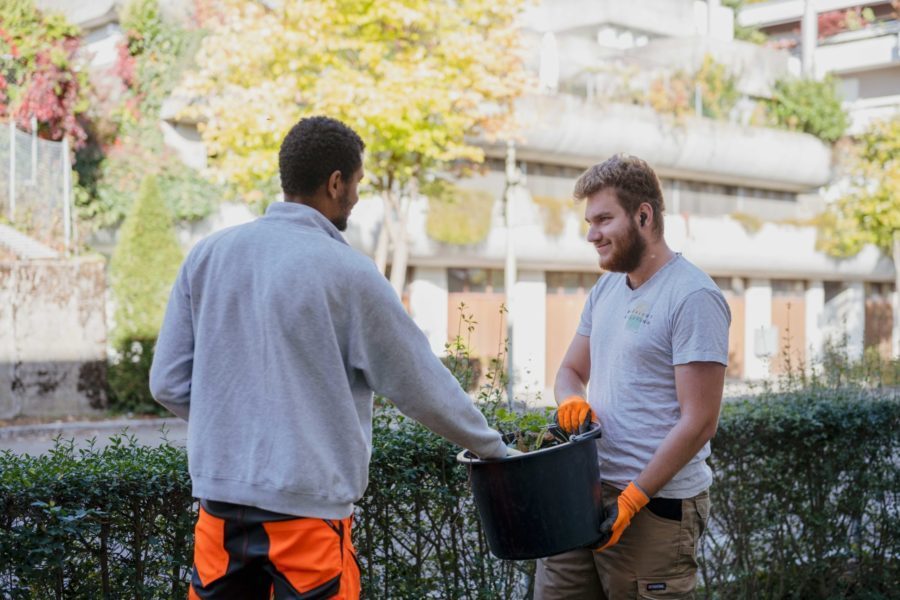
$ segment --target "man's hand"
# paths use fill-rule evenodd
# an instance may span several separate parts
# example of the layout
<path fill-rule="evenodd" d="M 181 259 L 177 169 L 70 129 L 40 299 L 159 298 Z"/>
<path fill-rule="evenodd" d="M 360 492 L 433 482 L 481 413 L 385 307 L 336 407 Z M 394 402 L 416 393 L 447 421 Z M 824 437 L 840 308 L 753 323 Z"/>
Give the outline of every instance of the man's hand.
<path fill-rule="evenodd" d="M 602 551 L 616 544 L 634 516 L 638 512 L 649 502 L 649 498 L 632 481 L 617 498 L 617 502 L 610 507 L 603 522 L 600 526 L 600 530 L 603 536 L 598 543 L 599 547 L 595 551 Z"/>
<path fill-rule="evenodd" d="M 593 419 L 593 413 L 589 405 L 585 399 L 579 396 L 570 396 L 563 401 L 558 407 L 556 417 L 557 422 L 562 429 L 570 434 L 577 433 L 581 425 Z"/>

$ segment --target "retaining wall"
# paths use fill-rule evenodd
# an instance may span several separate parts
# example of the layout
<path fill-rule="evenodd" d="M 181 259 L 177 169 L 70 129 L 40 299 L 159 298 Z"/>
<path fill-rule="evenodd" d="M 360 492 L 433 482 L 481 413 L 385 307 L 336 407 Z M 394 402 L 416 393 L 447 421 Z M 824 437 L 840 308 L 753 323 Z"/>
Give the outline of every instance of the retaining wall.
<path fill-rule="evenodd" d="M 105 262 L 100 258 L 0 261 L 0 418 L 6 419 L 18 416 L 53 416 L 84 413 L 105 406 L 106 358 L 107 332 L 105 314 Z"/>

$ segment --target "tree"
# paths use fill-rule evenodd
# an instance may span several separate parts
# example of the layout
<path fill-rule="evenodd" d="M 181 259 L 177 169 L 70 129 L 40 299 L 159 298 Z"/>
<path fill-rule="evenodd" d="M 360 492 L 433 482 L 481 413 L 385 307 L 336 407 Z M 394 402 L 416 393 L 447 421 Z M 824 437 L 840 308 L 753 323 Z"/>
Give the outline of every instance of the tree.
<path fill-rule="evenodd" d="M 300 117 L 322 113 L 342 120 L 359 132 L 367 143 L 366 168 L 371 187 L 384 201 L 385 218 L 376 252 L 376 262 L 383 271 L 392 246 L 391 282 L 399 295 L 405 282 L 408 247 L 406 225 L 409 208 L 420 188 L 438 174 L 483 161 L 483 151 L 471 141 L 479 136 L 490 139 L 509 130 L 514 100 L 522 93 L 525 80 L 516 22 L 523 0 L 286 0 L 273 8 L 244 0 L 224 0 L 220 22 L 205 39 L 196 61 L 201 67 L 186 81 L 182 92 L 197 100 L 187 114 L 199 120 L 213 168 L 223 177 L 235 183 L 249 201 L 264 204 L 278 192 L 277 149 L 285 133 Z"/>
<path fill-rule="evenodd" d="M 35 8 L 32 0 L 4 0 L 0 5 L 0 56 L 3 60 L 0 72 L 0 118 L 14 118 L 22 128 L 30 129 L 32 116 L 37 120 L 39 134 L 46 139 L 59 140 L 67 136 L 76 148 L 84 144 L 86 133 L 79 119 L 88 108 L 87 96 L 88 84 L 86 72 L 77 65 L 76 56 L 80 47 L 79 30 L 57 14 L 45 14 Z"/>
<path fill-rule="evenodd" d="M 110 404 L 117 410 L 141 412 L 165 412 L 154 401 L 149 391 L 148 382 L 154 346 L 163 317 L 169 293 L 182 260 L 182 253 L 176 238 L 172 214 L 162 198 L 154 175 L 143 177 L 139 194 L 121 228 L 119 240 L 110 262 L 111 285 L 116 304 L 113 343 L 117 356 L 109 365 L 108 376 Z"/>
<path fill-rule="evenodd" d="M 116 303 L 115 320 L 115 340 L 117 344 L 133 339 L 155 339 L 161 324 L 169 293 L 182 259 L 182 253 L 177 241 L 172 214 L 162 198 L 155 176 L 146 176 L 141 183 L 139 195 L 120 229 L 120 236 L 110 262 L 110 279 Z"/>
<path fill-rule="evenodd" d="M 851 190 L 833 205 L 829 225 L 826 229 L 822 249 L 836 256 L 848 256 L 858 253 L 865 244 L 873 244 L 893 259 L 895 271 L 895 289 L 900 295 L 900 115 L 890 119 L 873 123 L 857 142 L 851 169 Z M 899 305 L 894 312 L 896 320 L 900 311 Z"/>
<path fill-rule="evenodd" d="M 130 0 L 120 10 L 124 39 L 120 44 L 118 59 L 112 73 L 102 78 L 94 87 L 95 96 L 92 108 L 93 122 L 88 146 L 79 153 L 76 165 L 81 189 L 76 194 L 76 204 L 80 217 L 93 227 L 115 227 L 121 223 L 138 194 L 141 180 L 131 175 L 136 172 L 155 175 L 163 197 L 178 220 L 197 220 L 212 212 L 227 190 L 206 180 L 201 173 L 184 164 L 177 154 L 166 147 L 159 122 L 161 104 L 171 92 L 197 50 L 202 33 L 190 20 L 180 21 L 162 14 L 158 0 Z"/>

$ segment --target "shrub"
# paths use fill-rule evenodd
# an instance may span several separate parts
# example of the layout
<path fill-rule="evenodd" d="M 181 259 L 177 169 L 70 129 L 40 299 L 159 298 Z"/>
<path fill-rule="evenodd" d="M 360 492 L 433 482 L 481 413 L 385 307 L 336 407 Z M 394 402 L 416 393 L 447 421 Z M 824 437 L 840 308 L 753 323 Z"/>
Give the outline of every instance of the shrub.
<path fill-rule="evenodd" d="M 441 358 L 442 362 L 456 377 L 462 387 L 468 392 L 473 392 L 479 389 L 482 375 L 482 365 L 480 359 L 466 355 L 457 356 L 455 355 L 448 355 Z"/>
<path fill-rule="evenodd" d="M 534 566 L 530 563 L 501 561 L 491 556 L 475 510 L 465 470 L 454 461 L 458 448 L 389 408 L 376 414 L 374 426 L 374 450 L 368 490 L 358 506 L 355 539 L 362 565 L 363 586 L 369 598 L 444 598 L 451 600 L 466 598 L 525 598 Z"/>
<path fill-rule="evenodd" d="M 889 598 L 900 575 L 897 554 L 900 543 L 900 404 L 896 397 L 878 397 L 857 388 L 774 393 L 725 405 L 711 460 L 716 476 L 710 525 L 701 550 L 702 593 L 713 598 Z M 183 598 L 190 565 L 191 529 L 195 515 L 183 448 L 139 448 L 132 439 L 119 438 L 108 449 L 76 451 L 64 442 L 49 454 L 35 458 L 0 453 L 0 596 L 16 598 L 73 597 Z M 370 485 L 357 510 L 355 534 L 366 594 L 379 598 L 529 598 L 533 562 L 501 562 L 489 554 L 462 467 L 453 461 L 457 448 L 385 406 L 376 411 Z M 511 415 L 494 403 L 484 406 L 490 420 L 509 431 Z M 537 423 L 541 414 L 524 416 Z"/>
<path fill-rule="evenodd" d="M 174 217 L 181 221 L 196 221 L 212 213 L 226 192 L 224 188 L 204 179 L 201 173 L 184 164 L 172 149 L 165 146 L 156 121 L 152 125 L 134 128 L 126 135 L 120 136 L 116 145 L 108 149 L 105 155 L 98 155 L 92 165 L 81 164 L 89 160 L 84 152 L 79 158 L 79 164 L 83 167 L 82 171 L 93 170 L 85 174 L 84 187 L 78 198 L 78 210 L 81 218 L 95 228 L 119 226 L 139 195 L 141 179 L 134 177 L 135 173 L 154 174 L 163 199 Z"/>
<path fill-rule="evenodd" d="M 148 386 L 150 368 L 152 363 L 156 337 L 151 338 L 133 338 L 118 345 L 115 357 L 107 367 L 107 379 L 109 390 L 110 408 L 118 412 L 145 414 L 154 414 L 162 416 L 170 416 L 170 412 L 161 405 L 155 402 L 150 394 Z"/>
<path fill-rule="evenodd" d="M 169 445 L 153 448 L 137 446 L 134 439 L 118 435 L 107 448 L 75 450 L 72 443 L 61 442 L 45 456 L 16 456 L 7 451 L 0 453 L 0 597 L 14 599 L 39 598 L 183 598 L 187 596 L 187 579 L 192 560 L 192 529 L 195 515 L 185 451 Z"/>
<path fill-rule="evenodd" d="M 110 265 L 111 286 L 116 300 L 114 346 L 118 354 L 110 366 L 110 404 L 113 409 L 155 412 L 158 408 L 150 395 L 147 383 L 152 355 L 151 351 L 161 324 L 171 286 L 183 257 L 175 235 L 171 213 L 161 198 L 155 177 L 148 176 L 143 179 L 140 193 L 120 231 L 120 239 L 113 254 Z"/>
<path fill-rule="evenodd" d="M 774 86 L 773 97 L 768 103 L 768 111 L 773 124 L 778 127 L 808 133 L 832 144 L 842 137 L 849 124 L 849 118 L 842 106 L 836 82 L 833 78 L 827 77 L 821 81 L 810 79 L 789 79 L 777 81 Z"/>
<path fill-rule="evenodd" d="M 94 228 L 119 226 L 138 194 L 140 180 L 133 173 L 155 174 L 164 199 L 178 220 L 191 221 L 201 219 L 212 212 L 230 188 L 207 180 L 200 172 L 183 163 L 177 152 L 166 145 L 160 125 L 161 106 L 170 95 L 199 48 L 203 32 L 192 23 L 179 22 L 172 11 L 163 11 L 158 0 L 131 0 L 121 3 L 120 18 L 124 39 L 120 42 L 114 80 L 108 78 L 95 86 L 90 113 L 91 122 L 89 145 L 78 154 L 76 164 L 79 174 L 75 205 L 83 222 Z"/>
<path fill-rule="evenodd" d="M 75 451 L 70 443 L 60 443 L 49 454 L 35 458 L 0 452 L 0 597 L 19 598 L 77 598 L 184 598 L 192 562 L 192 527 L 196 519 L 184 449 L 166 445 L 158 448 L 138 447 L 133 438 L 118 437 L 108 449 Z M 391 407 L 378 410 L 374 423 L 374 451 L 369 489 L 357 509 L 354 535 L 366 594 L 375 598 L 524 598 L 534 563 L 505 562 L 491 557 L 471 499 L 465 470 L 455 462 L 456 447 L 400 415 Z"/>
<path fill-rule="evenodd" d="M 711 492 L 713 503 L 710 528 L 703 547 L 703 577 L 708 597 L 737 598 L 886 598 L 893 595 L 900 573 L 897 557 L 900 542 L 900 403 L 896 397 L 856 388 L 812 388 L 764 395 L 725 405 L 710 459 L 716 478 Z"/>

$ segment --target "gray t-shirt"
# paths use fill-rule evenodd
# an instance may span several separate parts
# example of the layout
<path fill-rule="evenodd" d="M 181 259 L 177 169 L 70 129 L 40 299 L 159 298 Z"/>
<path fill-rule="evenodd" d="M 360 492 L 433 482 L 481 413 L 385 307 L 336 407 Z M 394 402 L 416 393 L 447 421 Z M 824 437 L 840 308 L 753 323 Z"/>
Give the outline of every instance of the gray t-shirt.
<path fill-rule="evenodd" d="M 727 366 L 730 311 L 724 297 L 711 278 L 678 254 L 635 291 L 628 286 L 625 274 L 609 273 L 603 275 L 592 289 L 583 311 L 577 333 L 590 338 L 591 366 L 588 399 L 601 424 L 602 436 L 598 443 L 601 475 L 604 480 L 621 489 L 637 477 L 646 466 L 664 438 L 680 418 L 680 409 L 676 395 L 674 366 L 694 362 L 717 362 Z M 712 480 L 712 473 L 705 460 L 711 451 L 708 444 L 656 495 L 671 498 L 689 498 L 708 488 Z"/>

